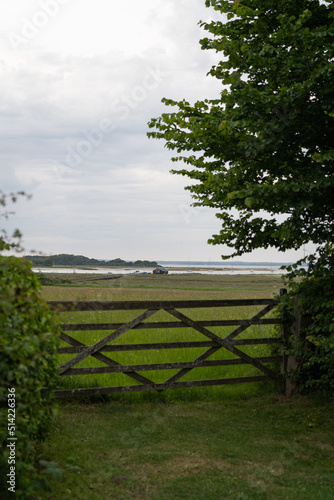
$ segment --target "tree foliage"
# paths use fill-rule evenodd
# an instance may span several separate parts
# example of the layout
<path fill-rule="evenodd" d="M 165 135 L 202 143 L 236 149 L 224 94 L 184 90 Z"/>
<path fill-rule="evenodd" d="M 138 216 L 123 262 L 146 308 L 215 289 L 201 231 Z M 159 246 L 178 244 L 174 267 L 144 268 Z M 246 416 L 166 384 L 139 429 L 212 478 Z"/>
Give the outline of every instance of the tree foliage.
<path fill-rule="evenodd" d="M 12 235 L 8 235 L 7 231 L 3 228 L 0 232 L 0 252 L 3 251 L 15 250 L 17 252 L 22 252 L 23 250 L 21 242 L 22 234 L 17 228 L 13 231 Z M 22 191 L 14 193 L 6 194 L 0 190 L 0 207 L 4 209 L 4 211 L 0 213 L 0 218 L 9 219 L 7 218 L 14 213 L 5 209 L 9 202 L 14 203 L 17 201 L 19 197 L 25 197 L 29 200 L 31 196 Z"/>
<path fill-rule="evenodd" d="M 291 308 L 294 296 L 298 296 L 299 308 L 308 318 L 307 325 L 298 339 L 291 337 L 287 347 L 287 353 L 293 356 L 298 361 L 298 367 L 292 375 L 301 392 L 307 392 L 315 390 L 320 390 L 334 394 L 334 253 L 332 244 L 325 244 L 319 251 L 317 256 L 311 255 L 306 258 L 307 267 L 300 267 L 298 263 L 287 268 L 289 272 L 286 277 L 289 293 L 284 297 L 282 305 Z"/>
<path fill-rule="evenodd" d="M 217 99 L 207 99 L 191 104 L 185 100 L 180 101 L 164 98 L 163 102 L 174 110 L 151 120 L 149 137 L 166 140 L 166 147 L 174 152 L 173 162 L 184 161 L 185 167 L 171 172 L 190 178 L 191 183 L 188 187 L 195 201 L 193 205 L 213 207 L 222 223 L 222 229 L 208 241 L 213 244 L 225 244 L 232 249 L 228 257 L 241 255 L 256 249 L 273 247 L 281 251 L 298 248 L 310 242 L 316 245 L 316 252 L 289 269 L 288 280 L 290 292 L 284 300 L 290 302 L 293 295 L 299 295 L 301 307 L 313 318 L 299 344 L 289 345 L 288 350 L 300 361 L 296 378 L 302 389 L 334 388 L 334 260 L 333 256 L 334 208 L 334 1 L 302 0 L 206 0 L 206 4 L 222 14 L 221 21 L 201 22 L 208 35 L 200 41 L 203 50 L 213 50 L 223 55 L 220 61 L 208 73 L 222 82 L 222 89 Z"/>
<path fill-rule="evenodd" d="M 283 1 L 257 0 L 224 1 L 207 0 L 205 5 L 212 6 L 222 13 L 222 21 L 201 24 L 210 36 L 200 41 L 203 49 L 211 49 L 222 53 L 222 60 L 210 70 L 210 74 L 222 81 L 222 91 L 217 99 L 200 101 L 192 105 L 185 101 L 162 100 L 168 106 L 177 107 L 178 111 L 164 114 L 150 122 L 150 137 L 165 139 L 168 148 L 178 153 L 172 161 L 182 160 L 188 167 L 172 172 L 190 177 L 193 182 L 188 188 L 195 200 L 195 205 L 210 206 L 218 210 L 217 216 L 222 222 L 222 230 L 209 241 L 214 244 L 226 244 L 233 249 L 232 257 L 260 248 L 275 247 L 280 250 L 295 249 L 310 241 L 320 245 L 331 240 L 334 230 L 333 171 L 334 149 L 334 122 L 333 113 L 334 91 L 334 30 L 332 2 L 324 4 L 314 0 Z"/>

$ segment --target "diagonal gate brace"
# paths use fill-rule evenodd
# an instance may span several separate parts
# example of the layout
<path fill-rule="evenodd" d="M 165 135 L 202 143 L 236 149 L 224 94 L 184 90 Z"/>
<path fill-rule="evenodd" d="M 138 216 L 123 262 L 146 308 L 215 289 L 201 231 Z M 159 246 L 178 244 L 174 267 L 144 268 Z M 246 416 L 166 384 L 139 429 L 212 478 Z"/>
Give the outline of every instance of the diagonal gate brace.
<path fill-rule="evenodd" d="M 249 320 L 249 324 L 245 325 L 241 325 L 236 329 L 228 335 L 225 338 L 225 340 L 229 341 L 233 339 L 245 330 L 250 326 L 251 326 L 251 322 L 258 320 L 264 316 L 269 312 L 275 307 L 275 304 L 270 304 L 260 311 Z"/>
<path fill-rule="evenodd" d="M 113 360 L 101 353 L 97 352 L 91 356 L 106 364 L 110 366 L 122 366 L 121 364 Z M 155 383 L 146 377 L 139 374 L 135 372 L 125 372 L 125 374 L 137 381 L 144 384 L 151 383 Z M 73 346 L 82 346 L 86 347 L 86 345 L 74 339 L 68 335 L 62 332 L 60 338 L 69 344 Z"/>
<path fill-rule="evenodd" d="M 117 329 L 113 332 L 95 344 L 89 346 L 81 352 L 76 356 L 69 360 L 59 367 L 58 371 L 60 375 L 61 375 L 78 363 L 89 356 L 93 355 L 103 347 L 121 335 L 146 319 L 155 313 L 159 309 L 150 309 L 140 315 L 129 322 L 124 324 Z"/>
<path fill-rule="evenodd" d="M 231 352 L 248 363 L 252 365 L 268 375 L 272 379 L 276 380 L 280 377 L 276 373 L 259 361 L 253 358 L 236 348 L 229 340 L 223 339 L 211 332 L 201 325 L 195 321 L 189 318 L 180 312 L 174 309 L 166 309 L 166 311 L 177 318 L 190 326 L 217 343 L 220 346 L 216 348 L 211 348 L 217 350 L 221 347 L 223 347 Z M 192 368 L 182 370 L 166 381 L 167 382 L 174 381 L 181 377 L 186 373 L 190 371 Z M 202 359 L 204 359 L 212 354 L 211 349 L 202 355 Z"/>

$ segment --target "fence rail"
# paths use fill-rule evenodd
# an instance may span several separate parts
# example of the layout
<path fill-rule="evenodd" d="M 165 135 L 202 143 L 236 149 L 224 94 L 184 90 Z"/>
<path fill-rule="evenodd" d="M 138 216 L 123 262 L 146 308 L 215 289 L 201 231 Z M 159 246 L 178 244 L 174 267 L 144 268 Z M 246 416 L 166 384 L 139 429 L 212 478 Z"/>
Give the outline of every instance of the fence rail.
<path fill-rule="evenodd" d="M 283 355 L 253 357 L 240 350 L 238 346 L 273 344 L 281 344 L 282 339 L 269 337 L 265 338 L 236 339 L 240 334 L 252 325 L 282 325 L 282 318 L 262 318 L 277 306 L 275 299 L 244 299 L 242 300 L 187 300 L 165 301 L 82 301 L 75 302 L 63 301 L 47 302 L 50 308 L 60 313 L 98 311 L 138 311 L 135 317 L 126 322 L 88 323 L 63 323 L 60 338 L 70 346 L 60 347 L 58 354 L 75 354 L 72 358 L 63 363 L 58 369 L 60 376 L 93 375 L 111 373 L 123 373 L 135 380 L 138 384 L 106 387 L 80 388 L 55 391 L 56 397 L 142 391 L 159 391 L 167 389 L 231 384 L 269 380 L 279 380 L 282 376 L 264 363 L 284 363 Z M 163 363 L 151 363 L 121 364 L 102 353 L 111 353 L 133 351 L 197 348 L 199 347 L 207 349 L 192 361 L 182 361 Z M 181 329 L 190 328 L 202 334 L 205 340 L 121 344 L 112 342 L 130 330 Z M 195 368 L 206 368 L 237 365 L 250 364 L 260 371 L 261 375 L 201 380 L 180 381 L 181 378 Z M 193 320 L 189 317 L 189 313 L 185 314 L 180 309 L 224 308 L 242 306 L 266 306 L 248 319 Z M 105 337 L 91 345 L 86 345 L 66 332 L 95 331 L 109 331 Z M 157 383 L 137 372 L 159 371 L 161 370 L 179 370 L 163 382 Z M 178 321 L 146 321 L 161 309 L 174 317 Z M 89 357 L 93 357 L 106 365 L 97 367 L 77 367 L 76 365 Z M 209 327 L 236 326 L 234 330 L 223 337 L 212 332 Z M 236 357 L 229 359 L 207 359 L 220 349 L 224 349 Z"/>
<path fill-rule="evenodd" d="M 261 305 L 268 305 L 273 306 L 277 305 L 277 301 L 273 299 L 230 299 L 228 300 L 186 300 L 164 301 L 49 301 L 48 303 L 51 308 L 58 311 L 100 311 L 127 310 L 156 309 L 154 310 L 177 308 L 203 308 L 226 307 L 242 306 Z"/>

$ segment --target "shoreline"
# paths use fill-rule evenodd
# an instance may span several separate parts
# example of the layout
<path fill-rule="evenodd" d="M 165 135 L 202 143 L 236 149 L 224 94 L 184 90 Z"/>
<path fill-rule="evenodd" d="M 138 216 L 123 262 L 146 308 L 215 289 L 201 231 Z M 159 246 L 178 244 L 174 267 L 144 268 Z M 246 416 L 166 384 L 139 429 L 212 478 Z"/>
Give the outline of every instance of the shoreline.
<path fill-rule="evenodd" d="M 70 266 L 51 266 L 53 267 L 32 266 L 32 269 L 36 274 L 41 273 L 78 274 L 102 275 L 111 274 L 128 275 L 126 274 L 149 275 L 153 275 L 154 267 L 146 267 L 142 268 L 138 267 L 124 267 L 118 266 L 102 267 L 90 267 L 80 266 L 76 267 Z M 278 268 L 274 269 L 266 267 L 246 267 L 242 266 L 238 267 L 218 267 L 214 266 L 209 268 L 205 268 L 201 266 L 179 266 L 181 267 L 166 266 L 165 268 L 168 272 L 168 274 L 184 274 L 188 275 L 195 274 L 214 274 L 218 275 L 231 274 L 284 274 L 284 272 Z M 158 274 L 153 276 L 160 276 Z"/>

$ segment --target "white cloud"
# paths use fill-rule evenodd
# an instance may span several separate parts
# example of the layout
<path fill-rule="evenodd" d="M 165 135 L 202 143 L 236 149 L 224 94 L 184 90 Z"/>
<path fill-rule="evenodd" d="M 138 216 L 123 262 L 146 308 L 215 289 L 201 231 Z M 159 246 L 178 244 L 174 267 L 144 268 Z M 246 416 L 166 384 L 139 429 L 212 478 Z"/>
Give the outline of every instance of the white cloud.
<path fill-rule="evenodd" d="M 2 191 L 6 192 L 24 189 L 34 197 L 31 201 L 18 204 L 15 217 L 9 222 L 9 226 L 20 227 L 25 236 L 26 246 L 48 253 L 78 253 L 100 258 L 126 258 L 218 260 L 224 248 L 207 246 L 206 240 L 219 230 L 219 222 L 214 216 L 214 210 L 190 207 L 191 199 L 189 193 L 184 191 L 187 179 L 170 175 L 171 153 L 163 147 L 164 143 L 147 139 L 147 121 L 165 111 L 161 97 L 192 100 L 219 95 L 220 83 L 205 75 L 219 56 L 200 49 L 199 40 L 203 33 L 197 24 L 199 20 L 218 16 L 216 12 L 205 8 L 204 0 L 131 0 L 125 2 L 110 0 L 5 0 L 0 4 L 0 67 L 2 74 L 0 85 L 0 143 Z M 258 257 L 270 260 L 266 253 Z"/>

